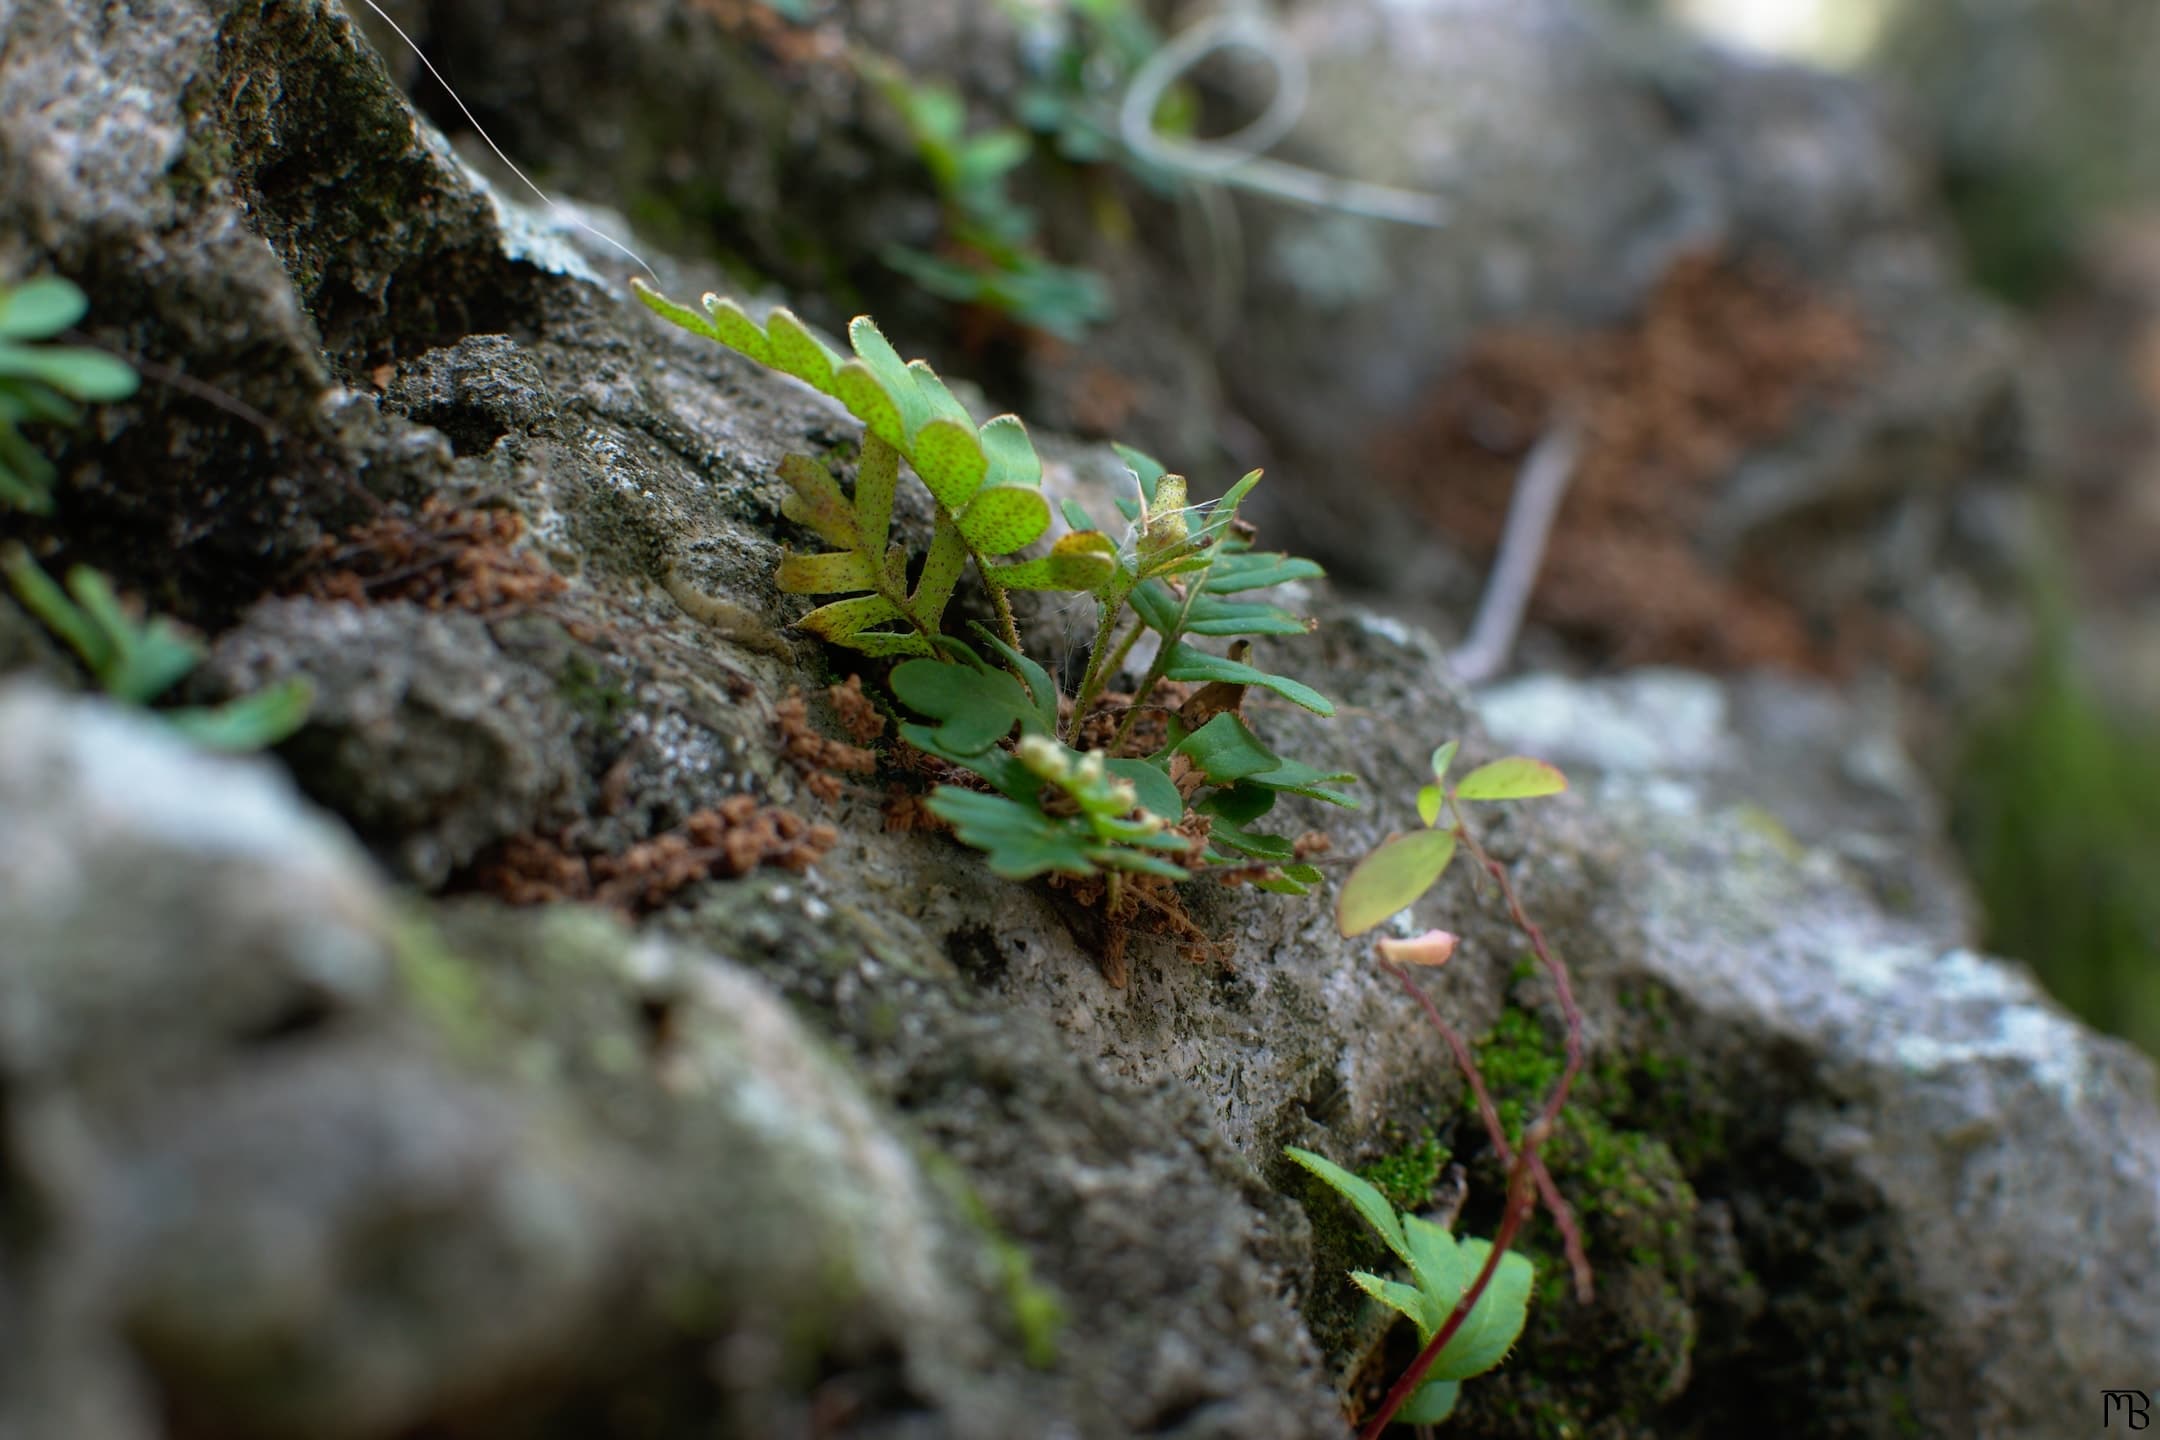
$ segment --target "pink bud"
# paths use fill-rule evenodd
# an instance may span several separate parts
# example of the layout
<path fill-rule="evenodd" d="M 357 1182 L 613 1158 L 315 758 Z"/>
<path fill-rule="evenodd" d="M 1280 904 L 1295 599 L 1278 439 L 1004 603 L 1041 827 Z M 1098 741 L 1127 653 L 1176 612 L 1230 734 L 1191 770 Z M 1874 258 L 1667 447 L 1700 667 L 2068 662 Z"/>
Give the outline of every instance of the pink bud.
<path fill-rule="evenodd" d="M 1382 958 L 1394 963 L 1428 966 L 1438 966 L 1446 963 L 1452 956 L 1459 942 L 1459 936 L 1442 930 L 1431 930 L 1409 939 L 1383 938 L 1375 943 Z"/>

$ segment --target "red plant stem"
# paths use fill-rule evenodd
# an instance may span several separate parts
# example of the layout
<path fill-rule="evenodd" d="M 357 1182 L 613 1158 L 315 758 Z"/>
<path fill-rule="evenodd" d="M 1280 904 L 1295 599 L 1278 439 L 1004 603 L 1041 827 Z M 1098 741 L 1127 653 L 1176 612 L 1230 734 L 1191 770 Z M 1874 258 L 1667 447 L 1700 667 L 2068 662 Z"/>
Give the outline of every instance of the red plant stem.
<path fill-rule="evenodd" d="M 1526 1127 L 1512 1157 L 1489 1094 L 1469 1048 L 1398 965 L 1382 962 L 1417 999 L 1430 1021 L 1439 1028 L 1477 1096 L 1482 1119 L 1507 1170 L 1507 1202 L 1484 1265 L 1430 1341 L 1387 1392 L 1378 1411 L 1360 1432 L 1360 1440 L 1376 1440 L 1423 1382 L 1425 1375 L 1482 1297 L 1524 1219 L 1535 1206 L 1527 1192 L 1534 1188 L 1551 1207 L 1565 1240 L 1578 1295 L 1587 1300 L 1591 1294 L 1592 1276 L 1571 1216 L 1537 1154 L 1552 1133 L 1583 1062 L 1582 1015 L 1566 968 L 1549 946 L 1540 927 L 1530 919 L 1504 867 L 1483 850 L 1451 796 L 1457 840 L 1497 883 L 1513 923 L 1527 937 L 1537 958 L 1553 978 L 1566 1029 L 1566 1057 L 1562 1072 L 1537 1117 Z"/>
<path fill-rule="evenodd" d="M 1467 1044 L 1403 967 L 1383 958 L 1380 967 L 1392 975 L 1420 1006 L 1429 1022 L 1442 1035 L 1473 1092 L 1490 1142 L 1503 1167 L 1513 1167 L 1514 1155 L 1481 1072 Z M 1594 1297 L 1594 1281 L 1575 1219 L 1541 1158 L 1534 1150 L 1528 1163 L 1538 1191 L 1561 1234 L 1579 1303 L 1588 1304 Z"/>

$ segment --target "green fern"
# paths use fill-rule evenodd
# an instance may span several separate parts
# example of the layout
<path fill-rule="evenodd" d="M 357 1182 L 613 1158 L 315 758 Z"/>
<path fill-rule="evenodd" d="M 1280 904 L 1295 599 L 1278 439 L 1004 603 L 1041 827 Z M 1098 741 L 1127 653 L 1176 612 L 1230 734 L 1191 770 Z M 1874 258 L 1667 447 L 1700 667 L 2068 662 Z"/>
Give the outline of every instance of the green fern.
<path fill-rule="evenodd" d="M 1121 547 L 1072 502 L 1064 508 L 1070 530 L 1035 558 L 1011 558 L 1041 540 L 1052 524 L 1039 460 L 1020 420 L 1005 414 L 978 427 L 925 362 L 904 362 L 866 316 L 850 326 L 851 359 L 826 348 L 789 310 L 775 309 L 761 327 L 731 301 L 709 294 L 696 311 L 638 285 L 639 298 L 662 317 L 837 398 L 866 428 L 852 495 L 819 463 L 797 454 L 783 461 L 784 512 L 834 548 L 783 559 L 776 580 L 786 593 L 838 597 L 795 623 L 842 647 L 901 660 L 889 677 L 894 696 L 931 722 L 902 724 L 908 742 L 983 779 L 988 792 L 943 785 L 927 804 L 1008 877 L 1131 871 L 1184 879 L 1191 840 L 1170 832 L 1194 809 L 1210 820 L 1201 860 L 1273 890 L 1301 893 L 1320 878 L 1289 840 L 1251 828 L 1287 792 L 1349 807 L 1356 802 L 1329 787 L 1352 779 L 1285 760 L 1267 748 L 1234 711 L 1246 688 L 1263 688 L 1325 716 L 1333 705 L 1305 684 L 1247 664 L 1243 638 L 1228 656 L 1202 650 L 1203 638 L 1302 635 L 1310 624 L 1273 603 L 1235 597 L 1323 573 L 1311 562 L 1253 550 L 1236 511 L 1260 477 L 1251 472 L 1214 505 L 1187 505 L 1185 482 L 1142 453 L 1119 447 L 1137 487 L 1121 504 L 1130 540 Z M 1074 748 L 1081 723 L 1145 632 L 1159 636 L 1157 651 L 1107 752 L 1118 754 L 1156 687 L 1166 680 L 1197 683 L 1229 698 L 1216 714 L 1171 722 L 1167 745 L 1148 758 L 1084 755 Z M 1012 589 L 1075 591 L 1096 599 L 1099 627 L 1080 691 L 1068 714 L 1055 679 L 1023 653 L 1007 597 Z M 971 559 L 990 594 L 999 627 L 977 630 L 1003 669 L 941 632 L 942 615 Z M 909 556 L 890 534 L 901 460 L 907 461 L 935 501 L 934 531 L 909 589 Z M 1198 774 L 1183 792 L 1169 774 L 1180 757 Z"/>
<path fill-rule="evenodd" d="M 1013 589 L 1093 590 L 1114 572 L 1115 544 L 1098 532 L 1067 534 L 1041 559 L 995 564 L 1041 539 L 1051 524 L 1050 506 L 1040 490 L 1041 464 L 1019 417 L 1003 414 L 978 427 L 925 361 L 904 361 L 867 316 L 849 326 L 854 358 L 843 358 L 824 345 L 790 311 L 779 307 L 760 328 L 731 300 L 708 294 L 702 315 L 634 281 L 639 299 L 663 317 L 839 399 L 866 426 L 855 496 L 851 504 L 829 474 L 807 457 L 789 457 L 781 473 L 792 489 L 785 511 L 839 549 L 785 562 L 778 583 L 789 593 L 856 595 L 813 611 L 797 624 L 834 643 L 872 655 L 930 655 L 943 610 L 968 560 L 973 559 L 995 606 L 1005 643 L 1020 648 L 1006 593 Z M 936 523 L 914 592 L 905 590 L 905 552 L 887 543 L 899 459 L 907 459 L 936 502 Z M 871 628 L 896 621 L 907 624 L 904 632 Z"/>

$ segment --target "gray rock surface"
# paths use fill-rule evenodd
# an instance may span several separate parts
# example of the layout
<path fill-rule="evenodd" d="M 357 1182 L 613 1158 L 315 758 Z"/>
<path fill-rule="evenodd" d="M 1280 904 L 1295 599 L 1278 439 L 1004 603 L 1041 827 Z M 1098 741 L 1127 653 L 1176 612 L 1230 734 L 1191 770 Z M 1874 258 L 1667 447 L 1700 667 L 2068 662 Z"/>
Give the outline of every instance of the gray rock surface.
<path fill-rule="evenodd" d="M 1602 682 L 1526 677 L 1483 693 L 1481 712 L 1498 737 L 1568 761 L 1601 821 L 1625 839 L 1631 856 L 1615 880 L 1631 898 L 1631 962 L 1683 997 L 1680 1048 L 1730 1075 L 1748 1112 L 1779 1116 L 1774 1148 L 1814 1184 L 1871 1197 L 1891 1223 L 1868 1237 L 1834 1225 L 1797 1241 L 1854 1287 L 1853 1349 L 1900 1353 L 1911 1366 L 1913 1413 L 1953 1434 L 2059 1434 L 2099 1374 L 2136 1369 L 2160 1349 L 2160 1319 L 2139 1259 L 2160 1243 L 2160 1118 L 2149 1060 L 2071 1021 L 2020 968 L 1973 953 L 1959 880 L 1943 864 L 1931 799 L 1878 716 L 1824 692 L 1763 677 L 1732 684 L 1677 672 L 1643 672 Z M 1866 1271 L 1884 1261 L 1913 1273 L 1894 1298 Z M 1743 1231 L 1766 1224 L 1760 1195 L 1735 1200 Z"/>
<path fill-rule="evenodd" d="M 1142 938 L 1125 989 L 1103 982 L 1091 920 L 1050 889 L 1002 883 L 947 838 L 887 831 L 869 789 L 820 810 L 779 751 L 778 702 L 830 679 L 769 577 L 788 540 L 773 468 L 789 449 L 845 455 L 854 424 L 817 397 L 661 325 L 605 287 L 621 266 L 495 197 L 410 112 L 335 8 L 173 0 L 86 30 L 57 2 L 11 10 L 0 126 L 0 220 L 23 219 L 20 258 L 96 279 L 97 323 L 178 365 L 217 316 L 202 362 L 282 438 L 189 397 L 149 393 L 76 442 L 46 544 L 220 626 L 205 694 L 315 673 L 323 709 L 272 761 L 206 761 L 134 718 L 18 682 L 0 698 L 0 1312 L 0 1430 L 29 1437 L 769 1434 L 1291 1437 L 1336 1433 L 1339 1384 L 1373 1337 L 1340 1271 L 1379 1260 L 1280 1152 L 1301 1143 L 1358 1165 L 1402 1157 L 1429 1134 L 1468 1168 L 1470 1229 L 1490 1227 L 1493 1176 L 1440 1043 L 1315 902 L 1203 889 L 1192 914 L 1233 958 L 1197 966 Z M 1552 1288 L 1511 1365 L 1467 1388 L 1461 1434 L 1724 1435 L 1770 1408 L 1819 1435 L 2045 1436 L 2153 1353 L 2157 1135 L 2150 1066 L 2066 1023 L 2012 972 L 1960 950 L 1954 905 L 1889 914 L 1848 833 L 1923 836 L 1903 775 L 1857 767 L 1880 730 L 1806 693 L 1697 693 L 1682 679 L 1640 697 L 1644 714 L 1697 713 L 1716 763 L 1675 773 L 1671 724 L 1650 721 L 1643 769 L 1492 820 L 1489 838 L 1580 978 L 1592 1063 L 1556 1157 L 1601 1280 L 1589 1310 Z M 1430 636 L 1310 591 L 1318 631 L 1260 656 L 1336 697 L 1337 721 L 1256 703 L 1261 733 L 1303 759 L 1360 773 L 1368 808 L 1323 822 L 1346 855 L 1407 824 L 1424 754 L 1446 734 L 1493 754 Z M 738 793 L 834 823 L 836 846 L 816 870 L 697 881 L 639 922 L 444 892 L 440 877 L 516 835 L 618 855 Z M 521 555 L 564 583 L 507 608 L 282 595 L 317 537 L 417 512 L 423 498 L 514 511 Z M 1551 1063 L 1551 1004 L 1512 933 L 1457 873 L 1417 913 L 1466 937 L 1434 996 L 1498 1069 Z M 1887 785 L 1843 824 L 1830 787 L 1771 827 L 1740 800 L 1790 750 L 1816 775 Z M 1056 441 L 1053 484 L 1115 479 L 1102 454 Z M 419 885 L 390 901 L 360 843 Z M 97 127 L 124 91 L 148 130 Z M 65 164 L 89 179 L 50 190 L 26 179 Z M 666 267 L 678 295 L 714 278 Z"/>

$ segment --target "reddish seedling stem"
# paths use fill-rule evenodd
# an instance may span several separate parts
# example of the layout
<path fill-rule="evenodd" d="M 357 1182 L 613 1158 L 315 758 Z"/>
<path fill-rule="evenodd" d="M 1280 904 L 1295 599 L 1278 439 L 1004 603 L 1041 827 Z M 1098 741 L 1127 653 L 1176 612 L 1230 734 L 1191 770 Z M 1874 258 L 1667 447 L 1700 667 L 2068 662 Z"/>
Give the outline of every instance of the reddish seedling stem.
<path fill-rule="evenodd" d="M 1494 1151 L 1507 1168 L 1507 1202 L 1484 1265 L 1430 1341 L 1388 1391 L 1381 1404 L 1360 1432 L 1360 1440 L 1376 1440 L 1420 1386 L 1434 1361 L 1455 1336 L 1484 1293 L 1520 1227 L 1541 1197 L 1562 1235 L 1578 1298 L 1587 1304 L 1593 1293 L 1593 1277 L 1573 1218 L 1538 1153 L 1553 1131 L 1583 1062 L 1582 1017 L 1566 967 L 1551 950 L 1540 927 L 1527 915 L 1504 866 L 1486 853 L 1456 807 L 1454 831 L 1459 843 L 1497 884 L 1512 922 L 1527 938 L 1536 956 L 1553 980 L 1566 1029 L 1566 1058 L 1561 1074 L 1541 1110 L 1514 1146 L 1507 1140 L 1488 1089 L 1469 1047 L 1402 967 L 1385 960 L 1379 962 L 1411 995 L 1446 1041 L 1473 1094 Z"/>

